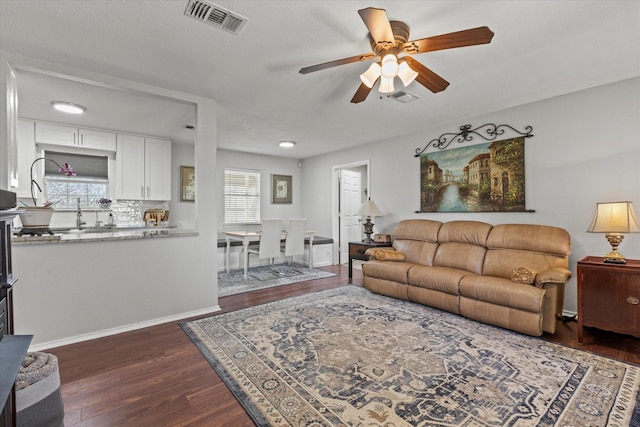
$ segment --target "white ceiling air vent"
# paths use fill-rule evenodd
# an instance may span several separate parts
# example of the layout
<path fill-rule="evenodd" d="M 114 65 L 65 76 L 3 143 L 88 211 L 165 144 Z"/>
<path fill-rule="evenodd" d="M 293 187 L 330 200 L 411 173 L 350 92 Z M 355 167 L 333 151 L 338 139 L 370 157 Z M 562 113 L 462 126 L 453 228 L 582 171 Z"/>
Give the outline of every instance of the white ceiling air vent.
<path fill-rule="evenodd" d="M 404 103 L 409 103 L 419 99 L 419 97 L 411 93 L 404 91 L 399 91 L 394 93 L 390 96 L 392 97 L 398 101 Z"/>
<path fill-rule="evenodd" d="M 234 34 L 238 34 L 248 20 L 248 19 L 212 3 L 199 0 L 189 0 L 185 13 L 188 16 L 200 21 L 225 30 Z"/>

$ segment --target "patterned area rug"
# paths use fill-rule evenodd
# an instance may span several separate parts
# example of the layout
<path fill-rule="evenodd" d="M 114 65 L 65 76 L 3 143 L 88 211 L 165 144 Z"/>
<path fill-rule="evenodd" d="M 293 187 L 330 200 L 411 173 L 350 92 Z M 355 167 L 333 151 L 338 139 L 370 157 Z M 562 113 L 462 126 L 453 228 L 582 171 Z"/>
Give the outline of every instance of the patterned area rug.
<path fill-rule="evenodd" d="M 287 299 L 182 324 L 184 330 L 222 378 L 259 426 L 636 426 L 640 425 L 640 367 L 628 364 L 465 319 L 459 316 L 411 303 L 380 296 L 361 288 L 350 286 Z"/>
<path fill-rule="evenodd" d="M 218 272 L 218 284 L 220 297 L 272 287 L 293 283 L 334 276 L 336 274 L 317 269 L 310 269 L 302 264 L 292 263 L 292 265 L 284 264 L 276 264 L 272 266 L 262 266 L 252 267 L 248 269 L 248 276 L 245 280 L 243 269 L 230 270 L 230 273 L 222 272 Z"/>

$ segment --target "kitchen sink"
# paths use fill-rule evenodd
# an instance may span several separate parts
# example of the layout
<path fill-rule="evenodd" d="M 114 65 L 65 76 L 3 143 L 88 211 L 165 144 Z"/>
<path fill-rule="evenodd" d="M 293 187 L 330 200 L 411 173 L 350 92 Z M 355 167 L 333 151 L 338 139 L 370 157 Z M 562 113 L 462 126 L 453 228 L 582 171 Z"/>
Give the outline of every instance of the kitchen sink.
<path fill-rule="evenodd" d="M 130 227 L 84 227 L 80 229 L 74 228 L 52 228 L 53 233 L 72 234 L 95 233 L 108 233 L 122 231 L 134 231 L 155 230 L 163 228 L 161 227 L 149 227 L 139 226 L 137 227 L 134 226 Z"/>

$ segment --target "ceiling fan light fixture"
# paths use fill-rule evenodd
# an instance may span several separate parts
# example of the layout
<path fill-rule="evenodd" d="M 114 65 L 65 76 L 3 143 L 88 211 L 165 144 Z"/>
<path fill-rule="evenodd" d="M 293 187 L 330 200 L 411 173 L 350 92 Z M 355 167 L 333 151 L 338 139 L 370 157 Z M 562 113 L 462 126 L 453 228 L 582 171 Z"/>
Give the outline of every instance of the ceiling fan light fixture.
<path fill-rule="evenodd" d="M 398 66 L 397 57 L 392 54 L 388 54 L 383 57 L 382 61 L 381 72 L 382 77 L 389 79 L 393 79 L 398 73 Z"/>
<path fill-rule="evenodd" d="M 372 88 L 376 81 L 381 75 L 381 66 L 377 63 L 373 63 L 367 70 L 366 72 L 360 75 L 360 79 L 367 87 Z"/>
<path fill-rule="evenodd" d="M 399 66 L 398 72 L 398 76 L 402 81 L 405 87 L 406 87 L 415 80 L 418 74 L 415 70 L 411 69 L 407 62 L 402 61 Z"/>
<path fill-rule="evenodd" d="M 81 114 L 86 111 L 86 107 L 76 104 L 68 102 L 60 101 L 53 101 L 50 103 L 52 107 L 59 111 L 72 114 Z"/>
<path fill-rule="evenodd" d="M 382 93 L 388 94 L 392 93 L 395 89 L 394 90 L 394 85 L 393 78 L 387 78 L 383 76 L 380 80 L 379 88 L 379 92 Z"/>

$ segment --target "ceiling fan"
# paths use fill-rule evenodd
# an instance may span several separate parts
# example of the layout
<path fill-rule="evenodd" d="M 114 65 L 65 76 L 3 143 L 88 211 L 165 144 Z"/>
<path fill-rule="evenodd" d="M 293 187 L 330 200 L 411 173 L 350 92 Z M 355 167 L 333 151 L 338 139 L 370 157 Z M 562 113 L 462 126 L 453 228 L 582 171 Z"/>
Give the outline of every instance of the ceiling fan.
<path fill-rule="evenodd" d="M 409 26 L 401 21 L 389 21 L 385 10 L 370 7 L 357 11 L 369 30 L 369 38 L 373 53 L 367 53 L 311 66 L 300 69 L 300 74 L 305 74 L 355 62 L 377 59 L 375 63 L 371 65 L 367 71 L 360 76 L 362 82 L 351 100 L 352 103 L 359 103 L 365 100 L 375 84 L 380 81 L 379 92 L 389 94 L 394 91 L 393 81 L 396 76 L 401 79 L 405 87 L 415 80 L 434 93 L 442 91 L 449 85 L 447 81 L 414 59 L 410 55 L 440 50 L 491 43 L 494 34 L 488 27 L 484 26 L 416 40 L 409 41 Z M 399 57 L 402 52 L 407 55 Z"/>

